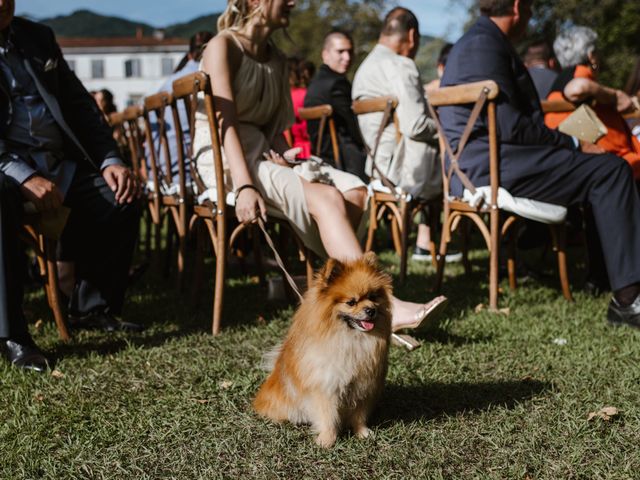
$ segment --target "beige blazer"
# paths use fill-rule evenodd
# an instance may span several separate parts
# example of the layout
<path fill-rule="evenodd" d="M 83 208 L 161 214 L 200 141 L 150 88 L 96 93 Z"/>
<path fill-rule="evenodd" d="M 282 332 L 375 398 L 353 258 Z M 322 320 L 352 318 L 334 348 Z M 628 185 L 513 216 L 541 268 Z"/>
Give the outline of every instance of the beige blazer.
<path fill-rule="evenodd" d="M 352 95 L 354 100 L 358 100 L 388 95 L 395 95 L 399 101 L 397 109 L 401 139 L 397 143 L 394 123 L 389 124 L 383 133 L 375 163 L 394 184 L 406 192 L 429 200 L 441 193 L 442 189 L 440 164 L 437 153 L 437 138 L 435 122 L 429 116 L 421 78 L 415 62 L 411 59 L 397 54 L 385 46 L 378 44 L 366 58 L 356 72 L 353 84 Z M 372 113 L 358 116 L 359 124 L 365 141 L 373 148 L 383 113 Z M 369 157 L 365 171 L 371 176 L 371 160 Z"/>

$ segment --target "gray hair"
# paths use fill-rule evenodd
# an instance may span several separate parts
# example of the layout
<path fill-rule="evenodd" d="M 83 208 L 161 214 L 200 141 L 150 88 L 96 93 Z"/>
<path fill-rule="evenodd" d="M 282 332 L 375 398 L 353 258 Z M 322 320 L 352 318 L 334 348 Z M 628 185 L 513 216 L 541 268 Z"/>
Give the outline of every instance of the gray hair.
<path fill-rule="evenodd" d="M 573 26 L 567 28 L 561 32 L 554 42 L 553 47 L 556 57 L 563 68 L 588 63 L 588 55 L 594 51 L 596 42 L 598 36 L 596 32 L 588 27 L 580 26 Z"/>

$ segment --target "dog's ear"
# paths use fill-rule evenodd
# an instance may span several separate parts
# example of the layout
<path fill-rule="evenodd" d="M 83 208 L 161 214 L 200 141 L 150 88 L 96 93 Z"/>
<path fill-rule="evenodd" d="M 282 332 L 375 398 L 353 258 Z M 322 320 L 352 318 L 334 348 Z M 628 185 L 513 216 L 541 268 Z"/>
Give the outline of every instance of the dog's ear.
<path fill-rule="evenodd" d="M 337 260 L 330 257 L 325 264 L 319 272 L 318 279 L 319 283 L 325 287 L 331 284 L 344 270 L 344 264 Z"/>
<path fill-rule="evenodd" d="M 376 269 L 378 268 L 378 258 L 377 256 L 374 252 L 370 251 L 363 255 L 362 260 L 365 263 Z"/>

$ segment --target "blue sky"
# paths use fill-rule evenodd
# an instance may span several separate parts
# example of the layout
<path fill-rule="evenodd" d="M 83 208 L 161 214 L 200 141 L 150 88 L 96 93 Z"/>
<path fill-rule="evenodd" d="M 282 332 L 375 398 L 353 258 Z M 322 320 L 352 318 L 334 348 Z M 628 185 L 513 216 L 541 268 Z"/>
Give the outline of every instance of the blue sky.
<path fill-rule="evenodd" d="M 16 13 L 21 14 L 25 13 L 36 18 L 44 18 L 52 16 L 68 14 L 78 9 L 87 9 L 103 14 L 119 16 L 157 26 L 163 26 L 178 22 L 187 21 L 197 16 L 222 11 L 227 0 L 37 0 L 16 0 Z M 450 40 L 454 40 L 460 35 L 462 26 L 466 18 L 466 11 L 460 4 L 461 0 L 404 0 L 397 3 L 413 10 L 420 20 L 422 33 L 437 36 L 443 36 Z"/>

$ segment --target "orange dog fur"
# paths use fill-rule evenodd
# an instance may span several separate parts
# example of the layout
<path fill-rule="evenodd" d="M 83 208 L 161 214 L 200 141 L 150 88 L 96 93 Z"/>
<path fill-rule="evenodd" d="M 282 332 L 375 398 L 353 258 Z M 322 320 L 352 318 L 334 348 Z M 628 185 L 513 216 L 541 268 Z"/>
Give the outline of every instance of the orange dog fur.
<path fill-rule="evenodd" d="M 391 330 L 391 279 L 379 270 L 375 254 L 369 253 L 356 261 L 345 263 L 332 259 L 317 273 L 313 283 L 295 314 L 289 331 L 280 349 L 272 371 L 259 390 L 253 404 L 259 414 L 276 422 L 289 421 L 296 424 L 309 423 L 317 433 L 316 443 L 323 447 L 332 447 L 342 427 L 348 426 L 360 439 L 371 435 L 366 422 L 383 387 L 387 369 L 387 361 Z"/>

